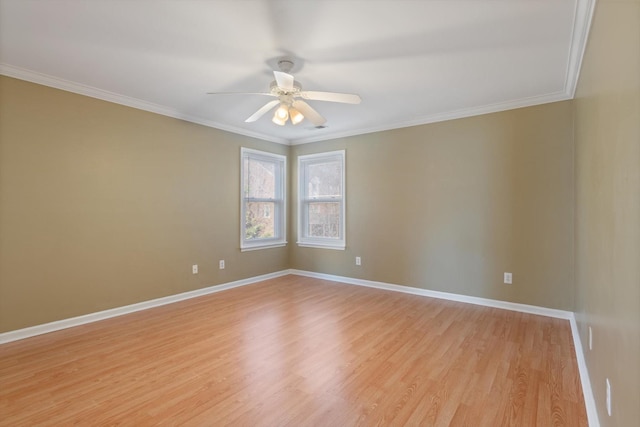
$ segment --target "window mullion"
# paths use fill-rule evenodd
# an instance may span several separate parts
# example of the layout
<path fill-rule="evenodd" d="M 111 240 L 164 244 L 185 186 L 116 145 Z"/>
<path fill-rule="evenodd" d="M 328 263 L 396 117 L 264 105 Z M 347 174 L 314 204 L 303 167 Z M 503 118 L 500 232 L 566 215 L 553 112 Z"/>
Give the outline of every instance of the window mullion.
<path fill-rule="evenodd" d="M 260 203 L 266 203 L 271 202 L 273 203 L 282 201 L 280 199 L 272 198 L 253 198 L 247 197 L 243 199 L 247 202 Z"/>

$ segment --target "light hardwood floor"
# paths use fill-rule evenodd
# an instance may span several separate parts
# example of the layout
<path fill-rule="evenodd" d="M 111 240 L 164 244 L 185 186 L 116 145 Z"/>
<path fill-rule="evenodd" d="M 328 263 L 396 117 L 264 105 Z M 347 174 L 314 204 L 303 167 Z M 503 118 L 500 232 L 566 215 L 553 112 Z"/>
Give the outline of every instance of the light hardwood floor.
<path fill-rule="evenodd" d="M 569 322 L 564 320 L 337 283 L 291 275 L 186 301 L 7 344 L 0 345 L 0 426 L 63 425 L 323 426 L 382 425 L 433 426 L 587 426 L 587 421 Z"/>

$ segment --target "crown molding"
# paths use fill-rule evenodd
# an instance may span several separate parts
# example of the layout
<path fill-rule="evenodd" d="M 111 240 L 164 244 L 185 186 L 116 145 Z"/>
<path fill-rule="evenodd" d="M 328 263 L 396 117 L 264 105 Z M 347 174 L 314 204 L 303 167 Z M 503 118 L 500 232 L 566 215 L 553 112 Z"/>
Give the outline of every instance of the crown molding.
<path fill-rule="evenodd" d="M 376 126 L 331 134 L 321 137 L 312 137 L 295 139 L 291 141 L 291 145 L 298 145 L 309 143 L 354 136 L 371 133 L 398 129 L 451 120 L 516 109 L 549 103 L 567 100 L 572 98 L 565 90 L 538 96 L 529 97 L 476 107 L 468 108 L 426 116 L 416 119 L 392 123 L 385 125 Z"/>
<path fill-rule="evenodd" d="M 577 0 L 572 32 L 569 55 L 569 60 L 567 66 L 565 85 L 565 90 L 569 98 L 574 98 L 580 74 L 581 67 L 587 44 L 596 4 L 596 0 Z"/>
<path fill-rule="evenodd" d="M 70 92 L 118 104 L 190 122 L 236 134 L 281 144 L 289 145 L 289 140 L 242 129 L 182 113 L 175 109 L 93 87 L 62 79 L 41 73 L 3 63 L 0 63 L 0 74 L 10 77 Z"/>
<path fill-rule="evenodd" d="M 138 109 L 186 121 L 240 135 L 286 145 L 295 145 L 336 139 L 421 125 L 526 107 L 571 99 L 575 94 L 595 8 L 597 0 L 576 0 L 569 53 L 565 74 L 564 88 L 560 91 L 542 95 L 505 101 L 492 104 L 462 109 L 415 118 L 411 120 L 390 123 L 299 138 L 287 139 L 252 131 L 186 114 L 172 108 L 47 75 L 0 62 L 0 74 L 19 79 Z"/>
<path fill-rule="evenodd" d="M 477 107 L 463 109 L 421 117 L 417 119 L 392 123 L 384 125 L 362 128 L 319 136 L 294 139 L 290 140 L 257 133 L 192 116 L 186 115 L 174 109 L 145 101 L 47 75 L 7 64 L 0 63 L 0 74 L 10 77 L 82 95 L 162 115 L 241 135 L 285 145 L 298 145 L 391 130 L 392 130 L 469 117 L 565 100 L 573 98 L 568 91 L 557 92 L 549 94 L 519 99 Z"/>

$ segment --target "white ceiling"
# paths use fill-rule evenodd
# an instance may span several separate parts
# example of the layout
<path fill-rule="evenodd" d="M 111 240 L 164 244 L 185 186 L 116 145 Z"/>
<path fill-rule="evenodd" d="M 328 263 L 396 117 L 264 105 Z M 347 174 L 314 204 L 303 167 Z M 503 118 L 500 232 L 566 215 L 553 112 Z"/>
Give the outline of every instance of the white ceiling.
<path fill-rule="evenodd" d="M 301 143 L 438 121 L 572 98 L 595 0 L 332 0 L 219 0 L 215 1 L 109 0 L 0 0 L 0 73 L 254 137 L 282 143 Z M 292 73 L 305 90 L 357 93 L 363 98 L 360 105 L 308 101 L 327 121 L 325 129 L 316 129 L 306 120 L 297 125 L 276 126 L 268 113 L 254 124 L 243 121 L 271 98 L 255 95 L 210 96 L 206 92 L 267 92 L 278 58 L 284 56 L 298 58 Z"/>

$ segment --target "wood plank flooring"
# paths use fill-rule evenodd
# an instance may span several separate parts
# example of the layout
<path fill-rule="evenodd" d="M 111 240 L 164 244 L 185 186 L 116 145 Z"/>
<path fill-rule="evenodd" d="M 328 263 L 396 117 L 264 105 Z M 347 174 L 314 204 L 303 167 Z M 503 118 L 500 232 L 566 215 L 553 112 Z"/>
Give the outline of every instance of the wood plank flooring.
<path fill-rule="evenodd" d="M 291 275 L 149 310 L 6 344 L 0 346 L 0 426 L 122 425 L 251 426 L 506 426 L 587 426 L 587 419 L 569 323 L 563 320 L 343 284 Z"/>

